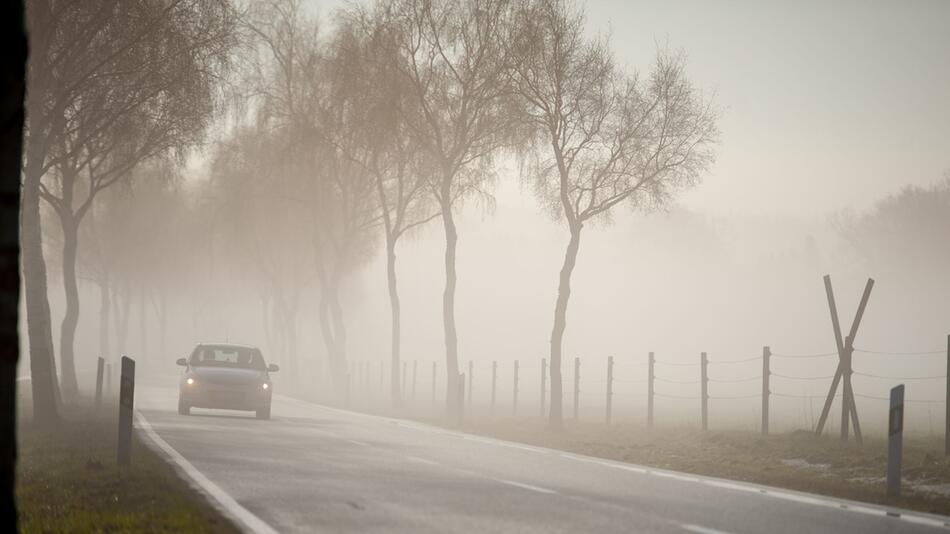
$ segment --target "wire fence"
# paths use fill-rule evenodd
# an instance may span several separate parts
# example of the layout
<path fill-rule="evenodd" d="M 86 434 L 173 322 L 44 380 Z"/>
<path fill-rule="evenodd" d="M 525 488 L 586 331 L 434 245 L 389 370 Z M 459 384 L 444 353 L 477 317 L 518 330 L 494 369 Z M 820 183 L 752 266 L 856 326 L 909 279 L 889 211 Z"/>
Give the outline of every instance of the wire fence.
<path fill-rule="evenodd" d="M 810 414 L 815 404 L 841 402 L 841 391 L 829 395 L 831 384 L 846 374 L 856 379 L 853 396 L 864 401 L 885 402 L 890 398 L 878 394 L 882 387 L 906 380 L 923 386 L 911 389 L 905 403 L 919 405 L 947 405 L 950 383 L 946 369 L 929 373 L 914 373 L 881 371 L 881 365 L 906 357 L 930 358 L 937 364 L 944 356 L 950 366 L 950 353 L 947 349 L 919 351 L 876 350 L 853 347 L 846 367 L 838 351 L 818 352 L 774 352 L 763 346 L 762 354 L 725 358 L 709 358 L 705 352 L 694 360 L 655 358 L 653 352 L 641 361 L 615 362 L 613 357 L 594 359 L 594 368 L 588 369 L 589 359 L 576 358 L 562 362 L 561 387 L 565 416 L 589 419 L 599 410 L 603 421 L 610 423 L 614 409 L 641 410 L 649 426 L 653 425 L 656 412 L 664 403 L 696 402 L 703 430 L 708 428 L 711 401 L 729 402 L 754 401 L 763 431 L 767 432 L 771 399 L 805 402 Z M 493 413 L 518 414 L 520 408 L 545 416 L 553 379 L 546 357 L 502 362 L 463 362 L 458 366 L 466 387 L 468 405 L 487 405 Z M 429 402 L 436 407 L 443 402 L 447 384 L 444 362 L 402 362 L 398 381 L 402 397 L 414 403 Z M 363 361 L 350 364 L 350 386 L 357 390 L 381 392 L 392 384 L 386 361 Z M 946 392 L 942 397 L 914 396 L 913 391 L 933 392 L 936 381 L 946 381 Z M 814 372 L 802 374 L 803 365 Z M 786 371 L 789 364 L 798 372 Z M 814 391 L 828 387 L 829 392 Z"/>

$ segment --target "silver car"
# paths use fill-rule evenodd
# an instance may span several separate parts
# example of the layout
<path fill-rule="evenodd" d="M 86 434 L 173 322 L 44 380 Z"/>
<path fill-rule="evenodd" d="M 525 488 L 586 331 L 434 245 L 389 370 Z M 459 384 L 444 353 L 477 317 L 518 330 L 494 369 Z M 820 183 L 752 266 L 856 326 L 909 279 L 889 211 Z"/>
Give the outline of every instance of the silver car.
<path fill-rule="evenodd" d="M 258 419 L 270 419 L 272 386 L 269 373 L 276 372 L 280 369 L 276 364 L 267 365 L 259 349 L 254 347 L 230 344 L 199 344 L 188 358 L 181 358 L 175 363 L 186 368 L 180 382 L 178 413 L 189 416 L 191 407 L 255 411 Z"/>

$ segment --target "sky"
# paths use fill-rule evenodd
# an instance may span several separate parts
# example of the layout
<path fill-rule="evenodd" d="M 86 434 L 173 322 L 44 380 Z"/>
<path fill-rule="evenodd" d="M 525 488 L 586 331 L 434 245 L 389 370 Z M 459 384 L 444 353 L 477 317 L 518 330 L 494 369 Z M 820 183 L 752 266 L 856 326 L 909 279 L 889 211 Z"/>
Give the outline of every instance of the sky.
<path fill-rule="evenodd" d="M 659 45 L 687 53 L 689 77 L 720 108 L 722 134 L 716 162 L 699 186 L 683 195 L 679 203 L 692 210 L 719 215 L 769 214 L 805 218 L 822 218 L 845 209 L 861 210 L 908 184 L 928 185 L 941 180 L 950 167 L 950 1 L 897 1 L 843 0 L 827 1 L 587 0 L 586 7 L 590 34 L 609 33 L 617 59 L 631 72 L 648 70 Z M 311 0 L 325 18 L 345 2 Z"/>
<path fill-rule="evenodd" d="M 717 163 L 700 186 L 683 196 L 682 203 L 692 209 L 715 213 L 770 213 L 808 217 L 821 216 L 845 208 L 861 209 L 906 184 L 929 184 L 939 180 L 950 167 L 950 2 L 816 1 L 795 2 L 674 0 L 661 2 L 635 0 L 592 0 L 586 3 L 591 31 L 610 32 L 618 59 L 632 69 L 647 69 L 657 43 L 687 52 L 690 77 L 720 105 L 722 138 Z"/>

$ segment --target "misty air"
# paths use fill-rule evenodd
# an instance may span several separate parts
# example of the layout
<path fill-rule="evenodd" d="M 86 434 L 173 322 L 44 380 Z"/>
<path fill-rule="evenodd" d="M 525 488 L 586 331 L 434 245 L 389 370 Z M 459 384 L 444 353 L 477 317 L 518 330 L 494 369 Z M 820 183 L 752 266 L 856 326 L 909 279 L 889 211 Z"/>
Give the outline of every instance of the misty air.
<path fill-rule="evenodd" d="M 950 528 L 950 4 L 941 1 L 713 2 L 690 0 L 8 0 L 2 9 L 4 35 L 0 196 L 0 528 L 5 532 L 669 533 L 940 532 Z"/>

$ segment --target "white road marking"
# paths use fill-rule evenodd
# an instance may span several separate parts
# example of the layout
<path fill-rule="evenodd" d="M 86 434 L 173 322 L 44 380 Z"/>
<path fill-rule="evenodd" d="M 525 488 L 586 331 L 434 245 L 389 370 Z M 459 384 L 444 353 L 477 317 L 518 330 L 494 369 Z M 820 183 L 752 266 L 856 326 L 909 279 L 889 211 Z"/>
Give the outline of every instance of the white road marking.
<path fill-rule="evenodd" d="M 493 479 L 496 481 L 505 484 L 524 489 L 545 494 L 556 494 L 557 492 L 553 490 L 532 485 L 503 479 Z"/>
<path fill-rule="evenodd" d="M 462 432 L 450 432 L 435 426 L 418 424 L 406 424 L 405 420 L 330 407 L 321 404 L 284 397 L 299 405 L 304 404 L 328 411 L 342 414 L 392 423 L 410 429 L 432 432 L 504 447 L 517 448 L 545 454 L 557 454 L 564 458 L 601 465 L 610 468 L 704 484 L 736 491 L 742 491 L 811 505 L 836 508 L 847 511 L 872 514 L 922 524 L 944 527 L 950 527 L 950 521 L 939 516 L 931 517 L 918 515 L 897 509 L 878 508 L 866 504 L 817 495 L 786 491 L 772 487 L 702 476 L 691 476 L 687 474 L 649 468 L 637 465 L 605 460 L 582 455 L 566 454 L 561 451 L 542 447 L 533 447 L 502 440 L 493 439 Z M 550 490 L 530 486 L 528 490 L 557 493 Z M 512 481 L 500 480 L 497 481 L 521 487 L 526 486 Z M 454 469 L 460 472 L 469 472 L 461 469 Z M 693 525 L 689 525 L 698 528 L 705 528 Z"/>
<path fill-rule="evenodd" d="M 661 471 L 650 471 L 649 473 L 655 476 L 688 482 L 699 482 L 698 478 L 691 476 L 687 476 L 671 472 Z"/>
<path fill-rule="evenodd" d="M 465 434 L 459 434 L 459 437 L 467 440 L 484 443 L 534 452 L 544 454 L 549 454 L 547 450 L 529 446 L 523 445 L 487 438 Z"/>
<path fill-rule="evenodd" d="M 438 462 L 414 456 L 405 456 L 408 460 L 429 465 L 440 465 Z"/>
<path fill-rule="evenodd" d="M 709 528 L 697 525 L 687 524 L 682 524 L 681 527 L 686 530 L 690 532 L 694 532 L 700 534 L 729 534 L 728 532 Z"/>
<path fill-rule="evenodd" d="M 150 424 L 140 412 L 135 412 L 139 427 L 150 438 L 152 443 L 170 459 L 208 498 L 213 500 L 222 511 L 249 532 L 265 534 L 277 534 L 276 530 L 238 503 L 235 499 L 205 476 L 177 451 L 156 433 Z"/>
<path fill-rule="evenodd" d="M 350 443 L 360 446 L 367 446 L 367 444 L 366 443 L 351 439 L 346 440 Z"/>

